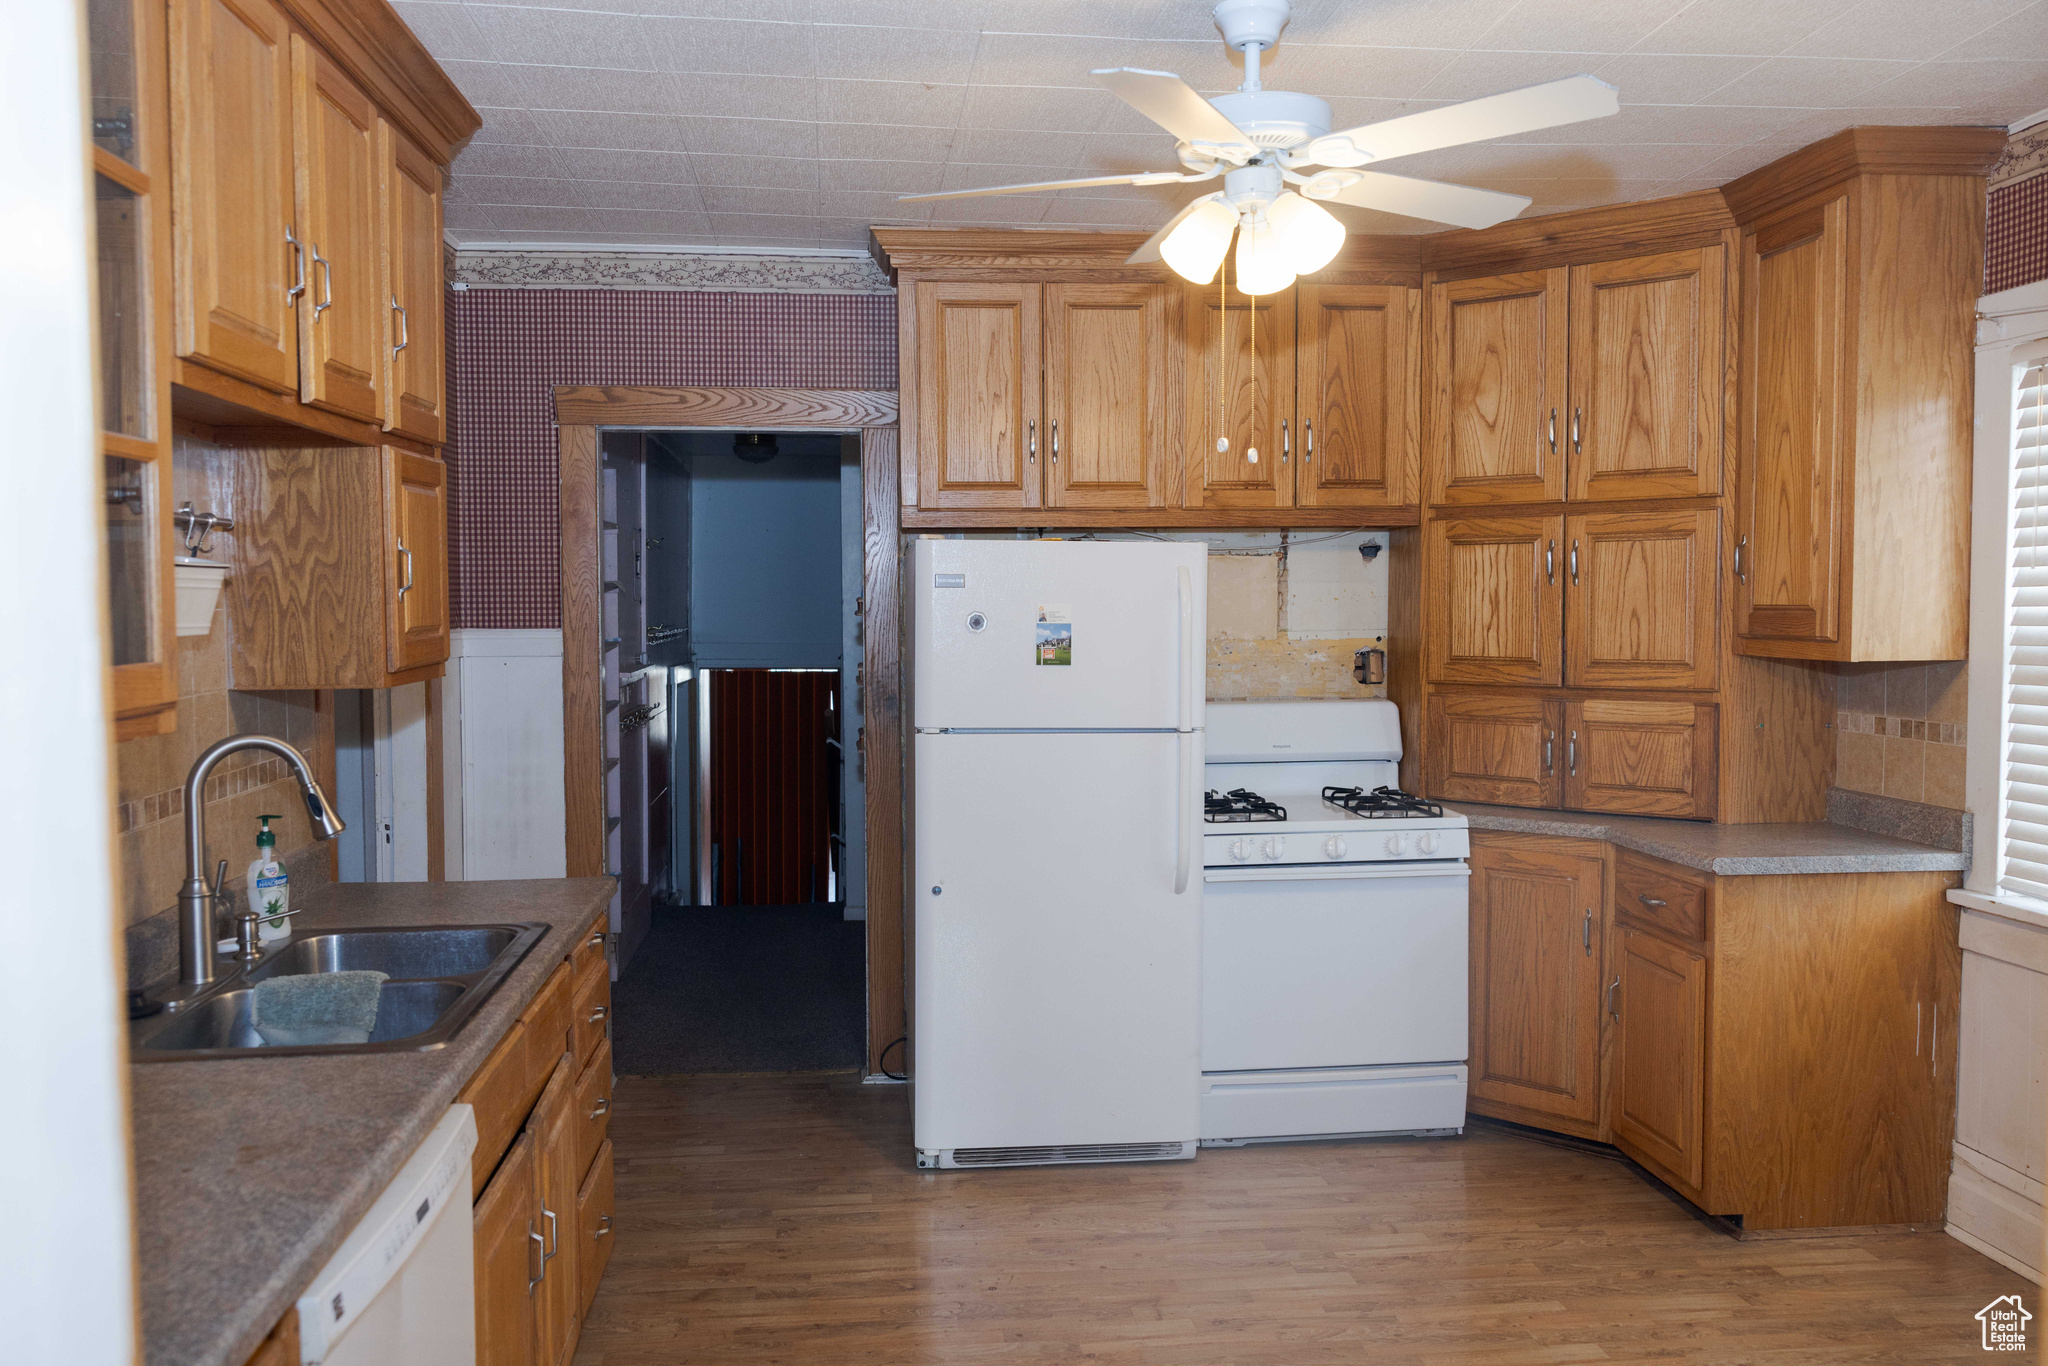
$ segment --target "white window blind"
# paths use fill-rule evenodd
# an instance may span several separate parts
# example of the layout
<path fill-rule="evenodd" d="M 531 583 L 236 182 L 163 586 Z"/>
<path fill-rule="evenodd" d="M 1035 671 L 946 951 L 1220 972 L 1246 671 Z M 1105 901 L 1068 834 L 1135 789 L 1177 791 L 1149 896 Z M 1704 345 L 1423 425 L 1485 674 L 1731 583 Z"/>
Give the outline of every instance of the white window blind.
<path fill-rule="evenodd" d="M 2017 386 L 2012 469 L 2009 596 L 2004 697 L 2005 737 L 2001 834 L 2000 887 L 2004 891 L 2048 902 L 2048 363 L 2037 362 L 2020 369 Z"/>

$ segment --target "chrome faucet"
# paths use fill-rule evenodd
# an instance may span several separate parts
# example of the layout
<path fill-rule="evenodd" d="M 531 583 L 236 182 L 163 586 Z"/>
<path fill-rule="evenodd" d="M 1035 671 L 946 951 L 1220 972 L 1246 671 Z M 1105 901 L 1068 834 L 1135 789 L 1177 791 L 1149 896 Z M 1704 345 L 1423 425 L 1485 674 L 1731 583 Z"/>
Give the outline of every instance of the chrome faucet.
<path fill-rule="evenodd" d="M 184 786 L 186 877 L 178 897 L 180 957 L 180 973 L 176 986 L 154 995 L 173 1008 L 209 991 L 216 982 L 214 904 L 222 895 L 221 886 L 209 887 L 202 875 L 205 853 L 204 785 L 213 768 L 225 756 L 244 749 L 266 749 L 280 756 L 295 770 L 317 839 L 331 839 L 345 829 L 301 752 L 287 742 L 268 736 L 252 734 L 227 737 L 207 749 L 194 763 Z"/>

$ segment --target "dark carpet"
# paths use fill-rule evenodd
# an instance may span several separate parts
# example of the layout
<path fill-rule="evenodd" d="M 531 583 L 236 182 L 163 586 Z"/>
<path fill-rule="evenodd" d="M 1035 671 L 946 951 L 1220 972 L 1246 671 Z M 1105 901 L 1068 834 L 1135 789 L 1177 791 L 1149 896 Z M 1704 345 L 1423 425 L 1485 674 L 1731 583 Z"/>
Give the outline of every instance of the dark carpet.
<path fill-rule="evenodd" d="M 836 905 L 779 907 L 656 907 L 649 935 L 614 988 L 614 1066 L 621 1075 L 807 1071 L 858 1067 L 862 1061 L 865 1011 L 865 924 L 843 920 Z"/>

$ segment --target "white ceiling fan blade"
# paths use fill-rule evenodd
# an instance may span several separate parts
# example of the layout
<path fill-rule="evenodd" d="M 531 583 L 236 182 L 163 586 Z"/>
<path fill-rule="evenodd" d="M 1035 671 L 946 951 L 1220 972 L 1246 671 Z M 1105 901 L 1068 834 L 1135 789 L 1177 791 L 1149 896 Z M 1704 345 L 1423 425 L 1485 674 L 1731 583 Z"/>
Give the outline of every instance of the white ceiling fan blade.
<path fill-rule="evenodd" d="M 899 202 L 923 202 L 984 196 L 1109 186 L 1168 184 L 1206 178 L 1199 175 L 1184 175 L 1173 172 L 1151 172 L 1048 182 L 1030 183 L 978 188 L 965 190 L 899 196 Z"/>
<path fill-rule="evenodd" d="M 1222 198 L 1222 194 L 1218 193 L 1199 197 L 1184 206 L 1173 217 L 1126 259 L 1126 264 L 1142 264 L 1162 260 L 1161 245 L 1177 226 L 1205 203 Z"/>
<path fill-rule="evenodd" d="M 1311 198 L 1476 229 L 1488 227 L 1516 216 L 1533 201 L 1528 197 L 1453 184 L 1367 171 L 1356 173 L 1360 179 L 1331 195 Z"/>
<path fill-rule="evenodd" d="M 1255 144 L 1227 117 L 1176 74 L 1133 68 L 1115 68 L 1094 70 L 1091 74 L 1113 93 L 1184 143 L 1222 147 L 1242 147 L 1247 155 L 1257 150 Z"/>
<path fill-rule="evenodd" d="M 1567 124 L 1615 114 L 1620 107 L 1616 88 L 1589 75 L 1578 75 L 1333 133 L 1304 147 L 1292 164 L 1358 165 Z"/>

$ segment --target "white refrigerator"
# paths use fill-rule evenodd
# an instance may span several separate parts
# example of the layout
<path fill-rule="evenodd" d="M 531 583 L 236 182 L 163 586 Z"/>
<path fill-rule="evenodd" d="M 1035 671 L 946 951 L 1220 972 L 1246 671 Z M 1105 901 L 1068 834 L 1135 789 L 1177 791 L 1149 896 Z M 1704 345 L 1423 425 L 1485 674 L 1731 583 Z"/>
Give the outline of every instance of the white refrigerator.
<path fill-rule="evenodd" d="M 915 541 L 912 568 L 912 1065 L 914 1141 L 922 1168 L 1192 1158 L 1199 1134 L 1201 869 L 1206 547 L 1198 542 Z"/>

